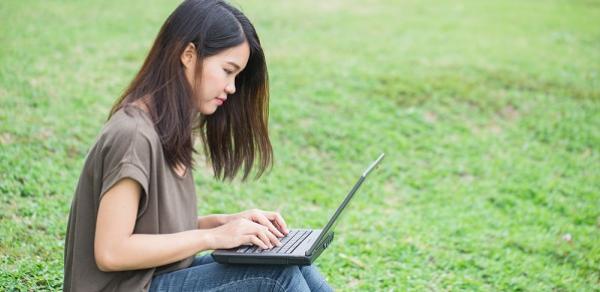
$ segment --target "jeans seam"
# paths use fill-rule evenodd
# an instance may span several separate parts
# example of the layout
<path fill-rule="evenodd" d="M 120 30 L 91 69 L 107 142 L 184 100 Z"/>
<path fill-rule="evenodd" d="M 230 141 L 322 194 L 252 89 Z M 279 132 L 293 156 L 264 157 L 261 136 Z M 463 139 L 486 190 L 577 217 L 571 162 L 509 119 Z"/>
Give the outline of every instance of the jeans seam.
<path fill-rule="evenodd" d="M 271 278 L 263 277 L 252 277 L 248 278 L 242 279 L 227 283 L 224 284 L 211 289 L 209 290 L 215 290 L 222 289 L 226 287 L 231 285 L 250 280 L 265 280 L 268 282 L 274 283 L 277 288 L 281 291 L 286 291 L 286 289 L 276 280 Z"/>
<path fill-rule="evenodd" d="M 322 290 L 324 283 L 325 282 L 320 282 L 318 288 L 317 286 L 316 291 L 322 291 L 323 289 Z"/>

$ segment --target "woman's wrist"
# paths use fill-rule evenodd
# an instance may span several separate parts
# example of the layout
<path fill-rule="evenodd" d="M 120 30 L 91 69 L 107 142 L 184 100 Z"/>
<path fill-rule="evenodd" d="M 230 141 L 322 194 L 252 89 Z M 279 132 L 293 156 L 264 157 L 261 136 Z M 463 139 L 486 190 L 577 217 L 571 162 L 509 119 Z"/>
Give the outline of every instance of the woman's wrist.
<path fill-rule="evenodd" d="M 210 215 L 198 217 L 197 222 L 197 228 L 200 229 L 209 229 L 213 228 L 218 227 L 231 221 L 235 219 L 236 218 L 236 214 L 212 214 Z"/>
<path fill-rule="evenodd" d="M 216 214 L 217 218 L 218 226 L 220 226 L 228 223 L 234 220 L 236 215 L 237 214 Z"/>
<path fill-rule="evenodd" d="M 195 232 L 196 233 L 195 237 L 197 240 L 197 244 L 199 252 L 207 250 L 210 250 L 214 249 L 215 244 L 214 243 L 214 239 L 212 235 L 211 234 L 211 229 L 196 229 Z"/>
<path fill-rule="evenodd" d="M 224 224 L 228 223 L 237 219 L 240 217 L 238 213 L 235 213 L 231 214 L 224 214 L 223 223 Z"/>

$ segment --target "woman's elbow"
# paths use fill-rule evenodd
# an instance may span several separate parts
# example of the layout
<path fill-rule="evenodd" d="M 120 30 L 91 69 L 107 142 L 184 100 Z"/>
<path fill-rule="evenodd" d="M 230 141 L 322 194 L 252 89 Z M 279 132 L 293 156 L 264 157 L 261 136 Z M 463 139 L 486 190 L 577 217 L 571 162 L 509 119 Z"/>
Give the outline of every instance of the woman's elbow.
<path fill-rule="evenodd" d="M 105 248 L 103 249 L 95 248 L 94 252 L 94 256 L 96 265 L 100 271 L 105 272 L 112 272 L 121 271 L 120 265 L 118 261 L 118 257 L 113 254 L 115 253 Z"/>

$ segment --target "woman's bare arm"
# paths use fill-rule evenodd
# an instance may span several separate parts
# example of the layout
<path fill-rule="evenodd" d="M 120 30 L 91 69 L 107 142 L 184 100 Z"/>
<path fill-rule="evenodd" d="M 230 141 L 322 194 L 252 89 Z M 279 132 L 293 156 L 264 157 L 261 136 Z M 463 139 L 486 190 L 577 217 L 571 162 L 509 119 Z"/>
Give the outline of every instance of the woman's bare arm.
<path fill-rule="evenodd" d="M 103 271 L 115 271 L 141 269 L 164 265 L 170 263 L 187 258 L 203 250 L 211 249 L 209 242 L 211 238 L 207 234 L 209 230 L 191 230 L 177 233 L 156 235 L 148 234 L 133 234 L 141 192 L 141 186 L 134 180 L 126 178 L 114 185 L 101 199 L 97 217 L 94 247 L 94 254 L 97 266 Z"/>
<path fill-rule="evenodd" d="M 231 215 L 227 214 L 212 214 L 210 215 L 202 216 L 198 217 L 197 222 L 197 227 L 200 229 L 208 229 L 217 227 L 227 223 L 227 222 L 231 221 Z"/>
<path fill-rule="evenodd" d="M 163 265 L 178 261 L 194 255 L 200 251 L 221 248 L 231 248 L 247 244 L 253 244 L 265 249 L 281 244 L 276 236 L 265 226 L 244 218 L 235 218 L 217 227 L 209 229 L 199 229 L 169 234 L 133 234 L 141 193 L 141 186 L 134 180 L 125 178 L 109 189 L 100 202 L 96 225 L 94 247 L 94 255 L 98 268 L 103 271 L 119 271 L 149 268 Z"/>

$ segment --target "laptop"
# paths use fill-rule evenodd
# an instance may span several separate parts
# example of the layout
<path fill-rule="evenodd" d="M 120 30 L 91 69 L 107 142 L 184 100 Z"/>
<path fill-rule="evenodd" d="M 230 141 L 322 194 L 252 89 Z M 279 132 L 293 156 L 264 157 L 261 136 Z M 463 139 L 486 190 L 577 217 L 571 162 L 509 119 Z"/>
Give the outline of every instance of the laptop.
<path fill-rule="evenodd" d="M 383 152 L 375 161 L 371 163 L 363 173 L 332 216 L 327 224 L 321 229 L 292 229 L 284 238 L 280 239 L 282 246 L 264 250 L 254 245 L 245 245 L 231 249 L 219 249 L 212 252 L 212 256 L 216 262 L 228 264 L 258 264 L 309 265 L 313 263 L 325 249 L 329 246 L 333 239 L 334 235 L 334 227 L 339 217 L 346 207 L 367 176 L 379 163 L 384 158 Z"/>

